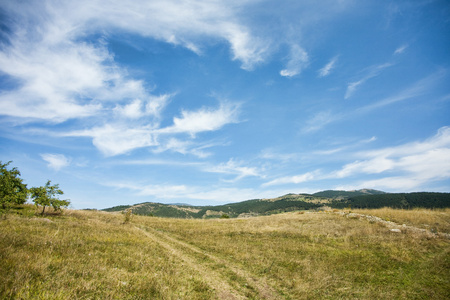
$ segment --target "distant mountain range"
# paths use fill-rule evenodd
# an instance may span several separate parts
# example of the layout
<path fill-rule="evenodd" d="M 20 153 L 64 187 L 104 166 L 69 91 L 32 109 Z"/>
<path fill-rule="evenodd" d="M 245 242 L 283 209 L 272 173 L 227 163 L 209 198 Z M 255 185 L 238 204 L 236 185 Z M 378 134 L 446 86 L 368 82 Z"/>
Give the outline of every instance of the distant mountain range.
<path fill-rule="evenodd" d="M 405 208 L 423 207 L 426 208 L 443 208 L 450 207 L 450 193 L 429 193 L 425 192 L 417 193 L 386 193 L 382 191 L 366 189 L 351 191 L 341 191 L 329 190 L 311 194 L 289 194 L 275 198 L 267 199 L 256 199 L 216 206 L 192 206 L 188 204 L 165 204 L 148 202 L 132 205 L 124 205 L 108 208 L 103 210 L 109 212 L 119 212 L 130 208 L 134 214 L 151 216 L 181 218 L 227 218 L 246 217 L 262 215 L 267 215 L 285 212 L 301 210 L 322 209 L 325 207 L 334 208 L 378 208 L 382 207 Z"/>

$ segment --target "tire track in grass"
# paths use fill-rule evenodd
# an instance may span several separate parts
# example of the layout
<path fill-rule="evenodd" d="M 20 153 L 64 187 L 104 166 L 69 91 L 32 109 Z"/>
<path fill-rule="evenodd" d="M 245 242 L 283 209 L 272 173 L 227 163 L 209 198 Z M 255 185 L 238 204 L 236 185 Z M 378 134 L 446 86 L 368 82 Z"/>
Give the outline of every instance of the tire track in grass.
<path fill-rule="evenodd" d="M 189 267 L 197 272 L 208 285 L 214 290 L 217 295 L 218 299 L 245 299 L 247 298 L 237 290 L 230 285 L 218 274 L 214 270 L 205 268 L 202 263 L 198 263 L 184 251 L 176 248 L 171 245 L 159 236 L 146 230 L 140 228 L 135 226 L 136 229 L 142 233 L 147 237 L 164 248 L 170 253 L 175 256 L 182 261 Z"/>
<path fill-rule="evenodd" d="M 227 269 L 227 273 L 233 273 L 227 276 L 237 279 L 244 283 L 241 287 L 246 290 L 246 294 L 254 294 L 251 296 L 261 299 L 278 299 L 281 297 L 263 278 L 257 277 L 244 270 L 228 260 L 222 259 L 195 246 L 177 239 L 154 229 L 150 229 L 153 235 L 158 237 L 159 239 L 163 239 L 184 249 L 184 254 L 187 250 L 207 258 L 215 264 Z M 205 262 L 201 263 L 205 266 Z"/>

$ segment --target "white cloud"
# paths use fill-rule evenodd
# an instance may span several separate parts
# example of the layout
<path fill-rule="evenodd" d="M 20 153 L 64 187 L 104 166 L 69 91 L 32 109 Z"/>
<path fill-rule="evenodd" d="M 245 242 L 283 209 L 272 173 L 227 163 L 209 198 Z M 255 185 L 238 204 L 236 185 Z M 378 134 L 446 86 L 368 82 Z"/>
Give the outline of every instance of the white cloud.
<path fill-rule="evenodd" d="M 343 178 L 363 174 L 378 174 L 382 176 L 386 174 L 384 178 L 363 181 L 360 186 L 375 188 L 396 188 L 397 190 L 419 188 L 432 181 L 450 179 L 450 127 L 442 127 L 436 135 L 422 142 L 415 142 L 393 147 L 359 153 L 357 155 L 363 159 L 346 165 L 340 170 L 331 174 L 328 178 Z"/>
<path fill-rule="evenodd" d="M 152 151 L 155 153 L 161 153 L 167 151 L 171 151 L 180 153 L 185 155 L 190 154 L 200 158 L 204 158 L 208 157 L 212 155 L 210 152 L 203 150 L 210 147 L 207 145 L 199 145 L 191 140 L 182 140 L 172 137 L 165 140 L 160 137 L 160 143 L 157 148 Z"/>
<path fill-rule="evenodd" d="M 213 145 L 203 145 L 198 146 L 192 142 L 196 134 L 201 132 L 218 130 L 228 124 L 238 122 L 237 118 L 239 105 L 235 104 L 227 103 L 220 105 L 217 109 L 207 108 L 203 108 L 197 111 L 183 111 L 181 118 L 174 117 L 174 124 L 171 126 L 160 128 L 160 124 L 153 119 L 144 118 L 143 120 L 136 123 L 128 123 L 120 119 L 107 122 L 103 125 L 89 129 L 79 130 L 58 134 L 63 137 L 88 137 L 93 139 L 93 143 L 96 148 L 106 156 L 114 156 L 127 153 L 137 148 L 150 147 L 156 147 L 152 150 L 156 153 L 164 152 L 168 150 L 178 152 L 184 154 L 190 154 L 200 157 L 206 157 L 211 154 L 203 150 Z M 136 101 L 125 107 L 116 107 L 115 110 L 119 115 L 135 119 L 147 114 L 151 114 L 156 113 L 152 110 L 146 112 L 145 107 L 141 101 Z M 191 136 L 186 140 L 176 139 L 173 135 L 187 133 Z"/>
<path fill-rule="evenodd" d="M 365 79 L 361 79 L 361 80 L 354 82 L 352 82 L 348 84 L 345 96 L 345 99 L 349 98 L 356 90 L 358 86 L 365 82 L 366 81 Z"/>
<path fill-rule="evenodd" d="M 203 108 L 197 111 L 182 111 L 181 117 L 173 117 L 173 125 L 169 127 L 163 128 L 158 132 L 163 133 L 187 133 L 194 135 L 200 132 L 217 130 L 225 125 L 238 122 L 239 104 L 223 103 L 217 109 Z"/>
<path fill-rule="evenodd" d="M 108 1 L 107 5 L 101 0 L 60 1 L 48 0 L 43 5 L 41 1 L 5 2 L 2 7 L 11 20 L 8 24 L 8 43 L 4 43 L 0 55 L 0 71 L 18 81 L 18 86 L 0 95 L 0 111 L 2 115 L 23 118 L 30 118 L 56 122 L 63 122 L 70 119 L 96 117 L 116 107 L 116 112 L 131 119 L 141 117 L 153 108 L 144 105 L 154 96 L 144 88 L 145 83 L 130 77 L 127 70 L 116 64 L 114 54 L 108 51 L 107 39 L 110 33 L 130 33 L 182 46 L 200 54 L 205 46 L 221 41 L 229 44 L 233 59 L 241 62 L 241 67 L 248 70 L 265 61 L 282 44 L 290 45 L 290 57 L 286 68 L 280 72 L 282 76 L 296 76 L 308 63 L 308 55 L 301 47 L 291 41 L 296 39 L 286 34 L 283 26 L 273 29 L 283 35 L 262 32 L 252 18 L 245 12 L 261 2 L 253 0 L 213 1 L 184 0 L 148 1 Z M 344 1 L 338 4 L 330 2 L 325 10 L 307 2 L 296 6 L 302 16 L 302 23 L 296 25 L 302 27 L 341 12 L 348 6 Z M 107 101 L 121 102 L 111 108 Z M 91 37 L 103 35 L 96 40 Z M 281 19 L 280 12 L 274 12 Z"/>
<path fill-rule="evenodd" d="M 292 45 L 290 51 L 289 61 L 288 62 L 286 68 L 280 71 L 280 75 L 286 77 L 292 77 L 301 73 L 302 70 L 308 66 L 309 62 L 309 58 L 307 53 L 304 49 L 297 45 Z"/>
<path fill-rule="evenodd" d="M 346 165 L 339 171 L 335 173 L 335 176 L 339 178 L 344 178 L 352 175 L 356 173 L 375 174 L 394 169 L 394 161 L 385 157 L 376 157 L 372 159 L 367 161 L 357 161 Z"/>
<path fill-rule="evenodd" d="M 166 199 L 181 198 L 189 192 L 189 188 L 184 185 L 141 185 L 134 183 L 118 182 L 120 183 L 107 183 L 106 185 L 116 188 L 123 189 L 128 189 L 136 192 L 136 195 L 141 196 L 151 196 Z"/>
<path fill-rule="evenodd" d="M 63 168 L 69 166 L 71 162 L 71 159 L 62 154 L 55 154 L 45 153 L 47 154 L 42 154 L 40 155 L 42 159 L 48 163 L 48 167 L 56 171 L 58 171 Z"/>
<path fill-rule="evenodd" d="M 366 113 L 378 108 L 379 108 L 398 102 L 410 99 L 422 95 L 426 92 L 430 90 L 436 83 L 442 79 L 446 72 L 444 70 L 440 70 L 416 82 L 410 86 L 402 90 L 398 93 L 394 95 L 373 103 L 360 108 L 355 111 L 361 113 Z"/>
<path fill-rule="evenodd" d="M 166 95 L 154 96 L 149 96 L 147 100 L 135 99 L 130 102 L 123 105 L 118 105 L 112 110 L 120 116 L 127 118 L 134 119 L 138 119 L 144 117 L 152 116 L 158 118 L 166 105 L 171 95 L 165 94 Z"/>
<path fill-rule="evenodd" d="M 233 181 L 235 181 L 241 179 L 245 177 L 252 176 L 261 177 L 260 171 L 256 168 L 252 167 L 242 166 L 242 162 L 237 162 L 233 159 L 230 159 L 227 163 L 223 163 L 215 166 L 209 166 L 204 168 L 204 171 L 214 173 L 233 174 L 237 176 Z"/>
<path fill-rule="evenodd" d="M 248 32 L 244 31 L 240 28 L 235 28 L 235 26 L 229 26 L 226 31 L 225 35 L 228 41 L 230 42 L 234 60 L 240 60 L 242 63 L 242 68 L 246 70 L 251 70 L 259 63 L 263 62 L 264 58 L 267 56 L 268 48 L 264 41 L 255 37 L 252 37 Z"/>
<path fill-rule="evenodd" d="M 446 73 L 446 70 L 438 70 L 438 71 L 415 82 L 411 85 L 403 89 L 399 92 L 393 95 L 372 103 L 353 110 L 353 111 L 342 113 L 331 112 L 330 110 L 318 112 L 305 122 L 302 132 L 309 133 L 319 130 L 331 123 L 349 118 L 353 118 L 358 115 L 368 113 L 376 109 L 380 108 L 399 102 L 411 99 L 422 95 L 431 90 L 435 84 L 443 78 Z M 350 94 L 354 93 L 352 92 L 350 87 Z"/>
<path fill-rule="evenodd" d="M 379 65 L 373 66 L 369 68 L 366 75 L 358 81 L 350 82 L 347 87 L 346 93 L 344 98 L 346 99 L 350 98 L 357 89 L 357 88 L 368 80 L 379 75 L 385 69 L 393 65 L 390 63 L 386 63 Z"/>
<path fill-rule="evenodd" d="M 107 124 L 100 127 L 96 127 L 88 130 L 74 131 L 62 134 L 62 136 L 73 137 L 90 137 L 93 139 L 93 143 L 96 148 L 106 156 L 113 156 L 123 154 L 138 148 L 153 146 L 158 146 L 157 136 L 151 126 L 141 126 L 133 127 L 117 124 Z"/>
<path fill-rule="evenodd" d="M 396 49 L 394 52 L 395 56 L 397 54 L 402 54 L 409 46 L 410 45 L 405 45 L 407 44 L 403 45 Z"/>
<path fill-rule="evenodd" d="M 262 184 L 262 186 L 282 185 L 283 184 L 296 184 L 305 182 L 315 180 L 319 174 L 319 170 L 314 172 L 308 172 L 300 175 L 290 176 L 283 177 L 275 179 L 266 183 Z"/>
<path fill-rule="evenodd" d="M 277 152 L 272 149 L 266 149 L 262 150 L 259 156 L 259 158 L 265 159 L 283 161 L 281 162 L 286 162 L 298 160 L 299 156 L 297 153 L 281 153 Z"/>
<path fill-rule="evenodd" d="M 308 133 L 313 132 L 319 130 L 328 124 L 333 122 L 342 118 L 342 115 L 341 115 L 337 113 L 333 113 L 330 111 L 321 111 L 312 116 L 310 119 L 305 122 L 306 123 L 303 129 L 301 130 L 305 133 Z"/>
<path fill-rule="evenodd" d="M 318 71 L 319 75 L 319 77 L 324 77 L 328 76 L 331 72 L 331 71 L 335 66 L 336 63 L 338 59 L 338 56 L 335 56 L 322 68 Z"/>
<path fill-rule="evenodd" d="M 269 186 L 287 184 L 295 184 L 313 181 L 350 179 L 355 180 L 353 184 L 336 186 L 337 189 L 358 189 L 363 188 L 386 189 L 392 191 L 411 191 L 425 188 L 434 182 L 450 179 L 450 127 L 443 127 L 438 130 L 437 134 L 425 140 L 408 143 L 397 146 L 346 154 L 345 157 L 355 157 L 355 161 L 345 164 L 341 169 L 333 171 L 318 170 L 298 175 L 281 177 L 265 183 L 261 186 Z M 326 156 L 333 154 L 325 151 L 315 153 L 315 155 Z M 361 144 L 371 142 L 374 138 L 359 142 Z"/>

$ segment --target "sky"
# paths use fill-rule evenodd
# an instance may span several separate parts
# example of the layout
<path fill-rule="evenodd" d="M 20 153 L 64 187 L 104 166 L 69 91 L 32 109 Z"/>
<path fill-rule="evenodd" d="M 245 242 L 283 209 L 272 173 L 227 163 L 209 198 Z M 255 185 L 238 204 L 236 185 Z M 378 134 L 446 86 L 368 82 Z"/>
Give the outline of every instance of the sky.
<path fill-rule="evenodd" d="M 59 185 L 75 209 L 108 207 L 146 202 L 216 205 L 254 199 L 277 197 L 289 193 L 312 193 L 328 189 L 349 190 L 368 188 L 391 192 L 450 192 L 450 1 L 303 0 L 149 0 L 145 1 L 55 0 L 0 0 L 0 160 L 18 168 L 28 187 L 44 185 L 49 180 Z"/>

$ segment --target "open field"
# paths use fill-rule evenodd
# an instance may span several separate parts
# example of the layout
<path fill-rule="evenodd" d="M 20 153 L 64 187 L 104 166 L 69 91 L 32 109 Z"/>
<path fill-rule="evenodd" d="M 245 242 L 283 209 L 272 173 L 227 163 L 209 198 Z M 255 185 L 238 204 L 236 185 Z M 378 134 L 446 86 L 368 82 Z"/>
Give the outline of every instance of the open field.
<path fill-rule="evenodd" d="M 124 224 L 124 215 L 119 213 L 66 210 L 62 216 L 40 216 L 35 214 L 33 206 L 4 215 L 0 222 L 0 298 L 5 299 L 325 299 L 353 298 L 366 299 L 450 299 L 450 240 L 442 234 L 450 233 L 450 210 L 415 210 L 407 211 L 387 209 L 357 211 L 362 214 L 370 214 L 402 224 L 427 229 L 427 232 L 406 230 L 401 233 L 392 233 L 386 225 L 361 218 L 346 217 L 336 212 L 298 212 L 243 219 L 198 219 L 194 220 L 133 216 L 128 224 Z"/>

